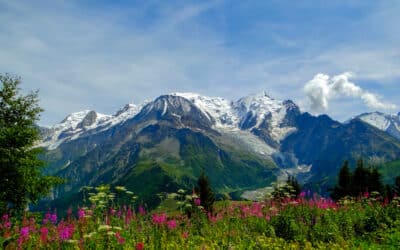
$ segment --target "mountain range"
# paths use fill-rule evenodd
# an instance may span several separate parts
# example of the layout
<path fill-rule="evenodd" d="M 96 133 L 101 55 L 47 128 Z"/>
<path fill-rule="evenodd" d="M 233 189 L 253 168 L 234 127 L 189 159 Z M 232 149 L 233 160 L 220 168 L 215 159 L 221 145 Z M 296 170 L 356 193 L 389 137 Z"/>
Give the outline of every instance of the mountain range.
<path fill-rule="evenodd" d="M 273 99 L 265 93 L 247 96 L 236 101 L 231 101 L 221 98 L 213 98 L 191 93 L 174 93 L 165 95 L 139 105 L 128 104 L 113 115 L 106 115 L 89 110 L 70 114 L 60 123 L 50 127 L 41 127 L 42 141 L 37 145 L 44 148 L 45 152 L 41 157 L 49 163 L 46 173 L 61 176 L 68 182 L 55 190 L 52 199 L 59 204 L 66 204 L 76 199 L 82 186 L 94 186 L 104 183 L 123 185 L 138 194 L 142 201 L 154 205 L 159 201 L 155 194 L 162 192 L 173 192 L 180 188 L 193 188 L 200 173 L 204 170 L 216 192 L 228 194 L 235 197 L 246 191 L 269 186 L 273 182 L 284 179 L 288 174 L 297 176 L 302 182 L 320 192 L 334 183 L 337 172 L 344 160 L 354 161 L 360 158 L 369 159 L 378 159 L 382 162 L 389 162 L 400 159 L 400 115 L 388 115 L 378 112 L 362 114 L 343 123 L 336 121 L 325 115 L 315 116 L 301 110 L 292 100 L 281 101 Z"/>

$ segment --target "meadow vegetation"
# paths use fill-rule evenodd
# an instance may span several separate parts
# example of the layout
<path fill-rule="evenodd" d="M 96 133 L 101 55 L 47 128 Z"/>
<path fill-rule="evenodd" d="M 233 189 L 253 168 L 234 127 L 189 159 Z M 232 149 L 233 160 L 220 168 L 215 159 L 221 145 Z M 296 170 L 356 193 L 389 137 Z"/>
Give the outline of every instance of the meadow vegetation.
<path fill-rule="evenodd" d="M 356 248 L 367 249 L 376 249 L 381 248 L 396 249 L 400 248 L 400 198 L 394 197 L 391 201 L 384 199 L 377 193 L 364 193 L 362 197 L 354 198 L 346 197 L 336 202 L 308 192 L 301 192 L 298 196 L 273 198 L 260 202 L 251 202 L 247 201 L 237 202 L 228 200 L 215 202 L 213 212 L 207 212 L 201 204 L 200 196 L 190 191 L 180 190 L 165 197 L 165 201 L 173 201 L 175 206 L 173 210 L 163 207 L 148 212 L 144 206 L 136 204 L 137 197 L 124 187 L 111 187 L 106 185 L 95 188 L 85 188 L 87 203 L 75 209 L 70 209 L 64 218 L 59 218 L 56 211 L 48 211 L 43 214 L 25 212 L 24 217 L 12 217 L 7 214 L 2 215 L 0 226 L 0 242 L 5 249 L 184 249 L 352 249 Z M 118 204 L 123 201 L 126 205 Z"/>

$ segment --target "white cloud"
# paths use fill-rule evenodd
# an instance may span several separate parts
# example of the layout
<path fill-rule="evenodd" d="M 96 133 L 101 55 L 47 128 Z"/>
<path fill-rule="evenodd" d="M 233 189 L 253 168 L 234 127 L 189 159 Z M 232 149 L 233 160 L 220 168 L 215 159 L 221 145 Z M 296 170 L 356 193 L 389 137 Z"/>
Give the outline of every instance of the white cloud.
<path fill-rule="evenodd" d="M 329 102 L 334 99 L 341 99 L 345 97 L 359 99 L 361 99 L 368 108 L 380 110 L 392 110 L 396 109 L 396 105 L 390 103 L 382 102 L 377 95 L 362 89 L 362 88 L 349 80 L 352 76 L 352 74 L 348 72 L 331 77 L 326 74 L 322 74 L 322 73 L 315 75 L 313 79 L 306 83 L 303 89 L 309 101 L 310 109 L 312 112 L 317 113 L 326 112 L 329 107 Z"/>

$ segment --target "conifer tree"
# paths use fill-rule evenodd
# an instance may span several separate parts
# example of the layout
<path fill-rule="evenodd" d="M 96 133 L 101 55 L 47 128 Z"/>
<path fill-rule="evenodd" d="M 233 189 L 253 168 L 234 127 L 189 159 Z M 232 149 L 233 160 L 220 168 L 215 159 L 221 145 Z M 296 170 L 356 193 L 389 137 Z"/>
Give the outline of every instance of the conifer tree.
<path fill-rule="evenodd" d="M 295 196 L 296 198 L 301 192 L 301 186 L 297 180 L 294 176 L 288 176 L 288 178 L 286 182 L 287 185 L 290 190 L 289 193 Z"/>
<path fill-rule="evenodd" d="M 212 213 L 213 211 L 213 204 L 215 200 L 215 195 L 210 186 L 209 180 L 204 171 L 202 171 L 202 172 L 198 179 L 198 190 L 200 198 L 200 202 L 201 206 L 203 206 L 206 211 Z"/>
<path fill-rule="evenodd" d="M 358 196 L 363 194 L 364 192 L 368 191 L 369 172 L 364 166 L 363 160 L 359 159 L 357 162 L 357 165 L 354 171 L 353 177 L 352 180 L 352 184 L 351 191 L 352 189 L 351 195 L 354 196 Z"/>
<path fill-rule="evenodd" d="M 352 174 L 350 170 L 348 165 L 348 161 L 345 161 L 339 172 L 338 177 L 338 183 L 334 188 L 332 193 L 331 196 L 333 199 L 337 200 L 348 195 L 351 195 L 352 189 L 351 191 L 352 185 Z"/>
<path fill-rule="evenodd" d="M 382 177 L 380 173 L 378 171 L 376 167 L 371 170 L 369 174 L 369 176 L 368 191 L 371 192 L 376 191 L 383 195 L 384 192 L 384 187 L 382 181 Z"/>
<path fill-rule="evenodd" d="M 394 191 L 395 191 L 397 195 L 400 195 L 400 176 L 397 176 L 395 179 L 394 187 Z"/>

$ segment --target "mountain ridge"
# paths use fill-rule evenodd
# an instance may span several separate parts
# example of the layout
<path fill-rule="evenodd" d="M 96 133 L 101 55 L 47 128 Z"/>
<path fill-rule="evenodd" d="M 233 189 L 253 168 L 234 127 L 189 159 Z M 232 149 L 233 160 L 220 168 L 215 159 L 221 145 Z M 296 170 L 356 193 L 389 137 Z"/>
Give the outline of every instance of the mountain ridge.
<path fill-rule="evenodd" d="M 341 123 L 325 115 L 315 116 L 303 111 L 291 100 L 280 101 L 272 98 L 265 93 L 248 96 L 232 102 L 222 98 L 206 97 L 192 93 L 175 93 L 161 96 L 141 105 L 126 105 L 113 115 L 104 115 L 88 110 L 70 115 L 59 124 L 49 128 L 42 128 L 43 141 L 39 145 L 46 149 L 43 159 L 50 163 L 47 172 L 66 178 L 69 182 L 55 191 L 54 198 L 59 199 L 65 195 L 77 195 L 81 186 L 109 183 L 127 186 L 153 203 L 157 203 L 152 198 L 156 192 L 162 192 L 179 187 L 189 188 L 196 182 L 196 178 L 204 169 L 218 192 L 231 192 L 243 191 L 270 185 L 272 181 L 282 180 L 289 174 L 298 175 L 302 182 L 316 183 L 326 189 L 335 180 L 337 171 L 344 160 L 355 160 L 359 158 L 377 157 L 385 161 L 397 160 L 400 153 L 400 141 L 382 130 L 358 118 L 353 119 L 347 123 Z M 144 180 L 151 185 L 151 192 L 139 184 Z"/>

